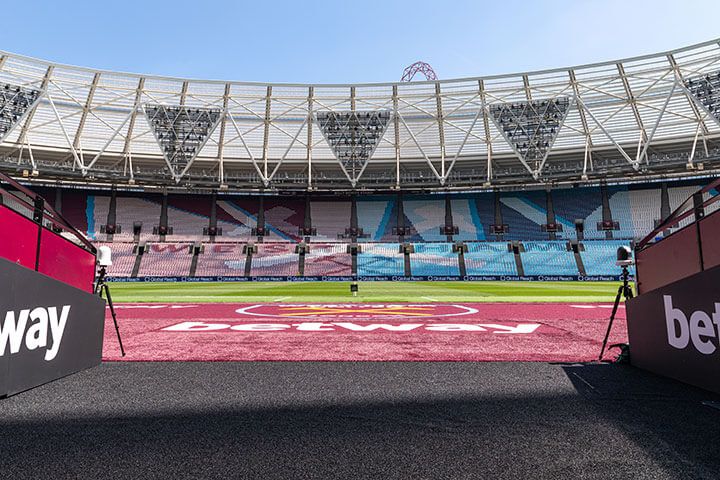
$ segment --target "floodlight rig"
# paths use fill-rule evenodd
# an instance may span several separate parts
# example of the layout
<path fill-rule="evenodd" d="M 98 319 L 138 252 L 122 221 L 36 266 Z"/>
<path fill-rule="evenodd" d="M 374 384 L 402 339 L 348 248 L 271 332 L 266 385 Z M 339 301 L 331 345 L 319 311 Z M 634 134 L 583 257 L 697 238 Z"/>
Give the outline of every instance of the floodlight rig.
<path fill-rule="evenodd" d="M 435 72 L 431 66 L 427 63 L 420 61 L 418 61 L 407 67 L 405 69 L 402 76 L 401 81 L 405 82 L 409 82 L 413 80 L 414 76 L 418 73 L 420 73 L 424 76 L 426 80 L 431 81 L 437 80 L 437 76 Z"/>

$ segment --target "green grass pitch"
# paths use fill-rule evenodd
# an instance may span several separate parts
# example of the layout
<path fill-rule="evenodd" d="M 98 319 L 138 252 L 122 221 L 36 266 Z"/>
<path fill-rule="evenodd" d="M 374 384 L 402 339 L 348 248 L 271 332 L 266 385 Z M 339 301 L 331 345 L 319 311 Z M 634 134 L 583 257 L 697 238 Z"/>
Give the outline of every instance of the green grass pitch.
<path fill-rule="evenodd" d="M 279 282 L 161 283 L 144 282 L 140 283 L 112 283 L 110 287 L 114 302 L 210 303 L 221 302 L 254 303 L 276 302 L 283 303 L 390 302 L 394 303 L 463 302 L 613 302 L 619 286 L 618 282 L 360 282 L 358 296 L 354 297 L 350 294 L 349 282 Z"/>

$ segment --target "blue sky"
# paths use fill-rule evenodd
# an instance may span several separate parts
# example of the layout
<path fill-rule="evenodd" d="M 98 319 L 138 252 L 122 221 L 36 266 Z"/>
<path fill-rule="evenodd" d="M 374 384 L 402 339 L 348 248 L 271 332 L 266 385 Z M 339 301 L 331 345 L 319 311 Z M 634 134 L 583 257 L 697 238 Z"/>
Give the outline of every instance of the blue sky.
<path fill-rule="evenodd" d="M 185 77 L 249 81 L 335 83 L 396 81 L 406 66 L 419 59 L 429 62 L 443 79 L 560 67 L 651 53 L 719 38 L 720 1 L 583 0 L 445 1 L 412 0 L 316 1 L 266 0 L 253 2 L 209 0 L 39 1 L 29 0 L 19 3 L 17 22 L 9 21 L 5 9 L 0 38 L 0 49 L 54 61 L 97 68 Z"/>

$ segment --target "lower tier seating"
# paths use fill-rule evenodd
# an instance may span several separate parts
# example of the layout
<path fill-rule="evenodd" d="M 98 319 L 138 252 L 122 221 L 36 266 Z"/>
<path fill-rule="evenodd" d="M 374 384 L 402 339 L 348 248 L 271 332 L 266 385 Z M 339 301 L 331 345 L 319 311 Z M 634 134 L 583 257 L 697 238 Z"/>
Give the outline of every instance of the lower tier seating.
<path fill-rule="evenodd" d="M 347 253 L 347 244 L 312 244 L 310 247 L 310 252 L 306 253 L 305 258 L 304 276 L 347 276 L 351 275 L 352 260 L 351 255 Z"/>
<path fill-rule="evenodd" d="M 521 259 L 524 269 L 525 275 L 576 275 L 579 273 L 573 252 L 567 250 L 567 242 L 561 241 L 549 241 L 547 242 L 523 242 L 525 249 L 521 254 Z"/>
<path fill-rule="evenodd" d="M 191 244 L 149 244 L 147 252 L 143 256 L 137 276 L 188 276 L 190 273 L 190 269 L 192 258 L 190 251 Z"/>
<path fill-rule="evenodd" d="M 421 276 L 451 276 L 460 274 L 459 267 L 458 254 L 452 252 L 452 244 L 448 243 L 429 243 L 427 244 L 414 244 L 414 253 L 410 255 L 411 274 Z"/>
<path fill-rule="evenodd" d="M 578 275 L 579 271 L 575 256 L 564 241 L 526 241 L 519 256 L 526 276 Z M 467 276 L 517 276 L 518 272 L 515 256 L 508 242 L 472 242 L 466 244 L 468 249 L 464 256 Z M 182 277 L 191 275 L 193 257 L 190 243 L 151 243 L 142 257 L 137 276 L 144 277 L 178 276 Z M 198 256 L 194 276 L 213 276 L 224 277 L 245 276 L 249 258 L 243 244 L 205 244 Z M 414 252 L 409 254 L 411 276 L 460 276 L 460 262 L 451 242 L 413 243 Z M 249 276 L 300 276 L 300 255 L 296 252 L 297 244 L 283 243 L 259 243 L 250 263 Z M 352 276 L 352 256 L 347 243 L 311 243 L 304 259 L 304 276 Z M 363 243 L 357 256 L 357 275 L 362 276 L 405 276 L 405 257 L 398 243 Z M 580 254 L 587 276 L 618 276 L 621 271 L 615 264 L 617 247 L 630 244 L 625 240 L 588 240 L 580 244 Z M 109 275 L 115 277 L 131 277 L 138 257 L 136 245 L 131 243 L 109 243 L 97 242 L 96 246 L 108 245 L 113 253 L 113 264 L 108 270 Z"/>
<path fill-rule="evenodd" d="M 508 250 L 508 244 L 505 242 L 486 242 L 482 243 L 468 243 L 468 252 L 464 254 L 467 275 L 517 275 L 518 273 L 513 253 Z"/>
<path fill-rule="evenodd" d="M 109 276 L 120 277 L 130 277 L 136 260 L 135 245 L 131 243 L 95 243 L 96 247 L 106 246 L 110 248 L 112 253 L 112 265 L 106 269 Z"/>
<path fill-rule="evenodd" d="M 253 255 L 251 269 L 251 276 L 295 276 L 299 274 L 299 257 L 295 250 L 295 245 L 287 243 L 275 243 L 273 244 L 257 244 L 258 249 L 257 253 Z"/>
<path fill-rule="evenodd" d="M 243 252 L 244 245 L 240 244 L 210 244 L 204 246 L 204 252 L 198 256 L 196 276 L 243 276 L 245 270 L 246 256 Z"/>
<path fill-rule="evenodd" d="M 616 276 L 621 274 L 621 268 L 616 266 L 617 250 L 621 245 L 629 246 L 629 242 L 618 240 L 606 240 L 604 241 L 589 241 L 583 242 L 584 251 L 581 250 L 580 255 L 582 259 L 585 269 L 587 275 L 611 275 Z M 629 270 L 634 274 L 634 266 Z"/>
<path fill-rule="evenodd" d="M 404 255 L 399 252 L 399 245 L 394 243 L 384 243 L 382 244 L 369 244 L 363 245 L 361 253 L 358 253 L 357 261 L 358 265 L 358 275 L 363 276 L 383 276 L 404 275 Z"/>

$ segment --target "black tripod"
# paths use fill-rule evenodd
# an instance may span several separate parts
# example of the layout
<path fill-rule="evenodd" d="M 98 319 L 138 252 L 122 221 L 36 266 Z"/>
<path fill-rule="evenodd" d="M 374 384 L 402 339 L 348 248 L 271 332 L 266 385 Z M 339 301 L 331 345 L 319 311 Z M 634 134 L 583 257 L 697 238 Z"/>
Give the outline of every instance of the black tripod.
<path fill-rule="evenodd" d="M 104 292 L 107 299 L 113 320 L 122 357 L 126 356 L 120 334 L 115 311 L 111 296 L 109 287 L 105 281 L 106 273 L 106 267 L 101 265 L 98 275 L 97 283 L 95 289 L 95 293 L 97 294 L 102 298 Z"/>
<path fill-rule="evenodd" d="M 633 298 L 633 294 L 632 289 L 629 285 L 629 276 L 628 265 L 622 265 L 622 276 L 621 276 L 623 283 L 618 289 L 608 326 L 602 345 L 602 346 L 598 360 L 602 362 L 603 355 L 605 351 L 615 317 L 616 313 L 618 309 L 621 297 L 623 297 L 626 301 Z"/>

